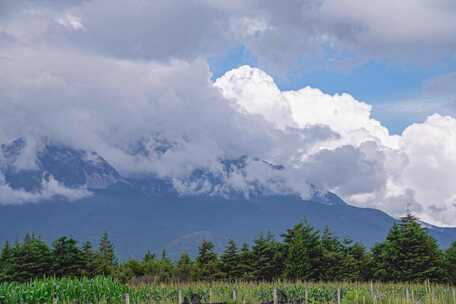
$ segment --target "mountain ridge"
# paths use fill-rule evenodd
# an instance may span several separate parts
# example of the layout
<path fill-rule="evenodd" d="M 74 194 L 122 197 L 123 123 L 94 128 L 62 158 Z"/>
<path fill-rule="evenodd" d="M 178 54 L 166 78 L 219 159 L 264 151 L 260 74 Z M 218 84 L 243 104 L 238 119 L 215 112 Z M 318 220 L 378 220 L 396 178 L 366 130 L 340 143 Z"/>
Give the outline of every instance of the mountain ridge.
<path fill-rule="evenodd" d="M 0 205 L 0 241 L 18 241 L 27 233 L 36 233 L 49 242 L 62 235 L 69 235 L 81 241 L 88 240 L 95 243 L 103 232 L 109 232 L 121 258 L 138 257 L 147 250 L 166 250 L 174 258 L 183 250 L 195 255 L 199 241 L 203 238 L 211 239 L 220 251 L 229 238 L 240 242 L 251 242 L 258 234 L 269 232 L 278 235 L 299 221 L 306 220 L 320 230 L 328 226 L 338 237 L 349 237 L 370 246 L 382 240 L 396 220 L 382 211 L 368 208 L 360 208 L 349 205 L 334 193 L 313 188 L 313 194 L 307 199 L 303 199 L 297 194 L 261 193 L 261 187 L 254 188 L 253 195 L 238 193 L 228 196 L 214 192 L 178 193 L 171 179 L 165 179 L 152 175 L 136 177 L 123 177 L 109 163 L 96 153 L 52 144 L 48 144 L 39 152 L 36 169 L 16 170 L 11 162 L 24 144 L 20 141 L 11 146 L 2 145 L 3 156 L 8 162 L 1 167 L 5 172 L 5 182 L 16 189 L 38 191 L 38 177 L 45 179 L 51 176 L 68 188 L 86 187 L 92 194 L 70 202 L 62 196 L 52 196 L 37 203 L 26 203 L 18 205 Z M 456 228 L 443 228 L 429 225 L 425 228 L 436 238 L 442 247 L 447 247 L 456 237 Z M 209 172 L 197 171 L 192 177 L 198 182 L 201 176 L 213 182 L 213 189 L 220 181 Z M 240 170 L 246 158 L 224 162 L 225 170 Z M 30 188 L 21 188 L 25 184 Z"/>

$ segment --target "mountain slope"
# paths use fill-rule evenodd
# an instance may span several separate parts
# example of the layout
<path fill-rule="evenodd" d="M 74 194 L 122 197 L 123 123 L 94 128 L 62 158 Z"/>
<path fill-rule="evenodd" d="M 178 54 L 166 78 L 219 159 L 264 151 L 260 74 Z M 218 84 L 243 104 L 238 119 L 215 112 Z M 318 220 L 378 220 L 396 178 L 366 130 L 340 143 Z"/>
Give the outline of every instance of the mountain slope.
<path fill-rule="evenodd" d="M 194 254 L 200 241 L 205 238 L 214 241 L 220 251 L 229 238 L 240 242 L 251 242 L 259 233 L 270 232 L 278 236 L 293 225 L 305 219 L 319 229 L 329 226 L 339 237 L 349 237 L 368 246 L 383 240 L 395 220 L 379 210 L 350 206 L 333 193 L 313 189 L 313 195 L 307 202 L 296 195 L 278 195 L 262 191 L 261 187 L 254 185 L 253 195 L 247 196 L 234 192 L 222 195 L 212 191 L 195 195 L 181 195 L 175 189 L 171 180 L 150 176 L 131 178 L 122 177 L 110 164 L 95 152 L 90 152 L 50 143 L 45 144 L 38 152 L 35 167 L 24 169 L 18 165 L 25 144 L 21 139 L 10 144 L 1 146 L 3 160 L 0 167 L 4 176 L 4 182 L 12 188 L 30 192 L 39 191 L 43 181 L 51 177 L 70 189 L 82 188 L 90 190 L 92 194 L 74 202 L 70 202 L 62 196 L 56 195 L 36 203 L 27 203 L 19 205 L 0 205 L 0 242 L 21 240 L 27 232 L 39 234 L 43 239 L 50 241 L 62 235 L 68 235 L 80 240 L 96 242 L 103 232 L 108 232 L 113 240 L 120 256 L 124 258 L 131 256 L 138 257 L 149 249 L 156 251 L 165 249 L 174 257 L 184 250 Z M 221 188 L 222 179 L 199 168 L 190 176 L 191 182 L 199 186 L 209 181 L 213 189 Z M 442 247 L 447 247 L 456 237 L 456 229 L 427 226 L 428 231 L 438 240 Z M 242 170 L 246 158 L 232 161 L 223 161 L 224 170 Z"/>
<path fill-rule="evenodd" d="M 26 232 L 36 232 L 43 238 L 50 241 L 61 235 L 69 235 L 81 240 L 97 241 L 102 232 L 106 231 L 110 233 L 121 257 L 139 256 L 149 249 L 157 251 L 165 248 L 173 257 L 183 250 L 194 253 L 200 240 L 204 238 L 212 240 L 221 248 L 229 237 L 241 242 L 249 242 L 261 232 L 271 232 L 277 236 L 291 226 L 305 218 L 318 229 L 328 226 L 340 236 L 348 236 L 369 246 L 384 239 L 387 232 L 394 222 L 393 218 L 378 210 L 358 208 L 346 205 L 329 205 L 316 202 L 304 201 L 294 196 L 274 196 L 257 199 L 238 199 L 230 200 L 208 196 L 178 197 L 173 195 L 163 196 L 146 196 L 126 185 L 117 185 L 107 190 L 98 191 L 94 196 L 72 203 L 58 200 L 44 203 L 0 207 L 0 241 L 21 239 Z M 456 230 L 439 228 L 429 230 L 445 248 L 456 237 Z"/>

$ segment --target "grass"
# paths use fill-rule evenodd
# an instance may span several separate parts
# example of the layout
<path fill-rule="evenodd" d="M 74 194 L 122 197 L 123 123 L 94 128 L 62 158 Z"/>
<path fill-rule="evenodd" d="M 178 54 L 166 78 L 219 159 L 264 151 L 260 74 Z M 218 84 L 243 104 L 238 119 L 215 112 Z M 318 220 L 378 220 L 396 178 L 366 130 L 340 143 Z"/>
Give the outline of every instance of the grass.
<path fill-rule="evenodd" d="M 184 297 L 188 297 L 193 293 L 200 295 L 205 303 L 220 302 L 250 304 L 255 304 L 272 301 L 274 287 L 285 294 L 290 300 L 303 300 L 307 297 L 309 304 L 337 303 L 337 295 L 339 289 L 342 304 L 352 303 L 357 304 L 404 304 L 421 303 L 444 304 L 456 304 L 456 288 L 448 286 L 429 284 L 335 283 L 294 283 L 284 282 L 268 283 L 264 282 L 254 283 L 245 282 L 231 283 L 221 282 L 207 283 L 143 285 L 127 286 L 109 278 L 98 277 L 93 279 L 44 279 L 22 284 L 18 283 L 0 283 L 0 304 L 16 304 L 53 303 L 53 298 L 59 303 L 71 304 L 76 303 L 104 303 L 117 304 L 124 303 L 123 296 L 127 292 L 130 296 L 130 303 L 140 304 L 144 303 L 170 303 L 177 304 L 179 289 Z M 236 301 L 233 300 L 233 290 L 236 290 Z"/>

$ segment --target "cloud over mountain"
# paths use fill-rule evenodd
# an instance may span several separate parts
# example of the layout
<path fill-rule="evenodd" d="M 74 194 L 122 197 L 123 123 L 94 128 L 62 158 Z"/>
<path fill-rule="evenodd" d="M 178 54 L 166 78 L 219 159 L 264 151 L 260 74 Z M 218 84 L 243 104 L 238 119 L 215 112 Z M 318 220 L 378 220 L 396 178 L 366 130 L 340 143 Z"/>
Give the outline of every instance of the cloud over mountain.
<path fill-rule="evenodd" d="M 379 208 L 395 215 L 403 214 L 408 203 L 422 219 L 441 224 L 455 224 L 456 207 L 451 182 L 456 171 L 456 162 L 454 150 L 456 119 L 435 114 L 422 123 L 409 126 L 400 136 L 391 134 L 381 123 L 371 117 L 371 106 L 346 93 L 329 95 L 316 88 L 307 87 L 292 91 L 281 91 L 266 71 L 245 66 L 235 69 L 213 82 L 207 59 L 241 44 L 257 58 L 260 66 L 269 71 L 288 69 L 290 65 L 312 65 L 302 54 L 312 54 L 312 59 L 328 53 L 332 63 L 341 64 L 339 53 L 348 51 L 355 62 L 370 57 L 390 60 L 403 59 L 397 53 L 446 55 L 455 51 L 456 22 L 452 17 L 456 8 L 450 1 L 416 3 L 389 1 L 371 5 L 358 1 L 292 1 L 287 7 L 276 1 L 121 1 L 114 5 L 108 0 L 80 1 L 24 1 L 0 3 L 0 143 L 7 144 L 18 138 L 26 138 L 27 146 L 16 165 L 22 169 L 33 169 L 44 142 L 51 142 L 98 153 L 124 175 L 152 174 L 171 179 L 182 192 L 205 189 L 199 182 L 187 179 L 198 169 L 204 169 L 219 178 L 228 189 L 250 192 L 252 184 L 258 183 L 274 192 L 294 192 L 306 197 L 313 186 L 333 191 L 353 204 Z M 86 194 L 85 189 L 67 189 L 56 181 L 47 180 L 42 192 L 33 194 L 13 189 L 0 178 L 0 201 L 30 201 L 56 194 L 76 197 Z M 232 166 L 228 175 L 223 161 L 246 159 L 241 167 Z M 391 16 L 387 21 L 379 16 Z"/>

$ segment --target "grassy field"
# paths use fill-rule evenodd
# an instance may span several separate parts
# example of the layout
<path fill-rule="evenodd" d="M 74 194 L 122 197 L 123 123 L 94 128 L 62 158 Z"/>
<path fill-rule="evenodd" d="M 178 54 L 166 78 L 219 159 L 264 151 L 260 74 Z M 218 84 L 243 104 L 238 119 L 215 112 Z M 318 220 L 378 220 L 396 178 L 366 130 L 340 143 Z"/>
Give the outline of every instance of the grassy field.
<path fill-rule="evenodd" d="M 128 292 L 131 303 L 178 303 L 179 290 L 183 297 L 188 297 L 192 294 L 197 294 L 202 297 L 204 303 L 218 302 L 235 303 L 260 303 L 273 301 L 273 290 L 277 288 L 280 299 L 282 293 L 291 301 L 305 300 L 307 298 L 309 304 L 338 303 L 338 297 L 343 304 L 354 303 L 402 304 L 410 303 L 456 304 L 456 289 L 448 286 L 427 284 L 415 284 L 317 283 L 288 283 L 284 282 L 268 283 L 204 283 L 157 285 L 144 285 L 130 286 L 102 277 L 93 279 L 51 279 L 39 280 L 24 284 L 10 283 L 0 284 L 0 304 L 41 303 L 125 303 L 123 296 Z M 235 290 L 236 300 L 233 299 L 233 290 Z"/>

